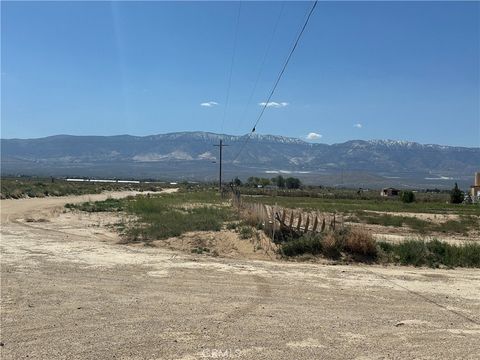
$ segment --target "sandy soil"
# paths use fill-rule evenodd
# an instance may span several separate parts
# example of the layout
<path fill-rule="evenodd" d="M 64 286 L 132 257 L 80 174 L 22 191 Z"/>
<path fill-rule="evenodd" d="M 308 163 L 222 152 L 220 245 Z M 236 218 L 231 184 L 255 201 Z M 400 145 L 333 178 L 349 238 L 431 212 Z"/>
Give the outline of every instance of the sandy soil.
<path fill-rule="evenodd" d="M 472 269 L 438 270 L 403 267 L 356 266 L 340 266 L 238 259 L 186 253 L 165 248 L 118 245 L 115 233 L 103 226 L 113 219 L 96 220 L 97 226 L 86 227 L 76 213 L 64 214 L 62 208 L 65 203 L 87 201 L 88 197 L 1 200 L 1 359 L 200 359 L 204 358 L 267 359 L 343 359 L 347 358 L 366 359 L 477 359 L 480 351 L 480 271 Z M 89 196 L 93 201 L 108 197 L 104 194 Z M 126 194 L 109 194 L 114 197 Z"/>
<path fill-rule="evenodd" d="M 453 244 L 458 243 L 474 241 L 480 241 L 480 229 L 469 231 L 468 235 L 464 235 L 459 233 L 449 233 L 433 232 L 426 235 L 411 230 L 408 226 L 398 227 L 367 224 L 352 223 L 346 222 L 350 226 L 359 226 L 366 229 L 372 233 L 375 239 L 383 241 L 399 242 L 408 239 L 422 238 L 425 239 L 436 239 Z M 385 214 L 395 216 L 411 217 L 439 224 L 451 220 L 458 220 L 460 215 L 454 214 L 438 214 L 426 213 L 404 212 L 391 212 L 366 210 L 365 212 L 380 214 Z"/>

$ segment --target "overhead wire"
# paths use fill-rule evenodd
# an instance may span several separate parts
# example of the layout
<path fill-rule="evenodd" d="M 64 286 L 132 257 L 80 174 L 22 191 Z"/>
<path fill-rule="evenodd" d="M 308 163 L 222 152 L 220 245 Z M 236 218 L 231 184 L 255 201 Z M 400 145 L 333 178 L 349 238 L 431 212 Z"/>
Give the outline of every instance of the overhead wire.
<path fill-rule="evenodd" d="M 242 1 L 239 1 L 238 9 L 237 14 L 235 31 L 233 48 L 232 52 L 232 56 L 231 58 L 229 75 L 227 89 L 225 102 L 221 125 L 221 133 L 223 134 L 224 125 L 226 117 L 229 100 L 230 96 L 231 84 L 233 70 L 236 51 L 238 36 L 238 34 L 240 18 L 242 3 Z"/>
<path fill-rule="evenodd" d="M 244 110 L 239 123 L 238 127 L 241 127 L 246 116 L 247 112 L 257 88 L 258 83 L 263 72 L 264 67 L 267 59 L 270 52 L 271 47 L 277 31 L 278 26 L 284 10 L 285 4 L 282 0 L 280 10 L 273 29 L 271 36 L 269 40 L 260 66 L 255 80 L 254 85 L 248 99 Z"/>
<path fill-rule="evenodd" d="M 252 129 L 246 136 L 245 140 L 236 156 L 234 158 L 232 162 L 235 162 L 243 151 L 248 142 L 252 135 L 256 130 L 256 128 L 269 104 L 274 93 L 289 63 L 292 56 L 295 51 L 302 36 L 317 5 L 318 1 L 319 0 L 315 0 L 296 39 L 290 51 L 282 68 L 277 77 L 273 87 L 256 120 Z"/>

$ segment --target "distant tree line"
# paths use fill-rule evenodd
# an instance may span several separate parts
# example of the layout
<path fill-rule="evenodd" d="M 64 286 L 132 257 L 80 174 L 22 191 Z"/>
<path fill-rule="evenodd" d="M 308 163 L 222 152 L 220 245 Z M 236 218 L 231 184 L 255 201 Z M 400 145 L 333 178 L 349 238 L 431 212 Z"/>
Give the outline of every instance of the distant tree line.
<path fill-rule="evenodd" d="M 237 177 L 232 181 L 233 185 L 237 186 L 258 187 L 265 187 L 271 185 L 276 186 L 281 189 L 298 189 L 302 187 L 302 183 L 301 183 L 300 179 L 293 177 L 289 177 L 285 178 L 281 175 L 276 176 L 270 179 L 259 177 L 249 177 L 244 185 L 241 180 Z"/>

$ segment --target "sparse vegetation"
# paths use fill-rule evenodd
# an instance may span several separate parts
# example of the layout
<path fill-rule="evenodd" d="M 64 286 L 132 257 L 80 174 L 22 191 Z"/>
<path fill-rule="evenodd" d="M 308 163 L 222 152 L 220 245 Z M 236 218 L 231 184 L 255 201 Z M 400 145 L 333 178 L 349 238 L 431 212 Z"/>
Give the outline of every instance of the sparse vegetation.
<path fill-rule="evenodd" d="M 418 240 L 412 239 L 396 244 L 384 242 L 379 242 L 378 245 L 383 258 L 390 262 L 394 262 L 403 265 L 425 266 L 436 267 L 443 265 L 449 267 L 480 267 L 480 244 L 476 243 L 465 243 L 458 245 L 451 244 L 434 239 L 429 241 Z"/>
<path fill-rule="evenodd" d="M 232 220 L 232 212 L 230 208 L 225 206 L 188 206 L 188 202 L 177 204 L 169 196 L 163 197 L 147 198 L 141 197 L 131 201 L 128 204 L 127 211 L 138 217 L 138 224 L 129 229 L 127 233 L 133 241 L 148 241 L 167 238 L 177 236 L 189 231 L 220 231 L 224 221 Z"/>
<path fill-rule="evenodd" d="M 413 191 L 403 191 L 401 194 L 401 198 L 402 202 L 407 203 L 411 203 L 415 201 L 415 193 L 414 195 Z"/>
<path fill-rule="evenodd" d="M 310 234 L 306 234 L 299 238 L 293 239 L 289 239 L 281 244 L 280 253 L 285 256 L 296 256 L 306 254 L 310 254 L 314 255 L 323 254 L 326 258 L 337 259 L 343 255 L 351 256 L 355 259 L 360 259 L 363 261 L 370 261 L 376 258 L 377 254 L 377 245 L 371 234 L 363 230 L 351 229 L 344 229 L 339 231 L 333 231 L 325 233 Z"/>
<path fill-rule="evenodd" d="M 320 254 L 322 251 L 322 235 L 305 235 L 303 237 L 286 242 L 281 246 L 281 253 L 285 256 L 295 256 L 302 255 L 306 253 L 314 255 Z"/>
<path fill-rule="evenodd" d="M 231 206 L 229 201 L 220 197 L 216 192 L 204 190 L 184 190 L 175 194 L 148 195 L 128 198 L 119 200 L 109 199 L 99 202 L 91 202 L 75 205 L 67 204 L 69 208 L 90 212 L 113 211 L 122 211 L 133 216 L 135 220 L 127 223 L 122 223 L 122 230 L 127 242 L 143 242 L 148 244 L 152 241 L 174 237 L 190 231 L 218 231 L 224 228 L 237 231 L 240 239 L 250 239 L 258 235 L 257 229 L 264 228 L 257 218 L 249 218 L 247 214 L 242 214 L 242 221 L 237 217 L 237 213 Z M 453 267 L 457 266 L 480 267 L 480 245 L 475 243 L 453 245 L 436 240 L 427 241 L 419 240 L 410 240 L 399 243 L 376 242 L 370 233 L 358 228 L 343 227 L 338 230 L 293 237 L 293 233 L 275 234 L 275 239 L 279 247 L 279 253 L 284 257 L 309 256 L 317 256 L 344 261 L 379 262 L 391 262 L 403 265 L 426 266 L 442 266 Z M 466 234 L 480 225 L 478 215 L 461 215 L 457 218 L 442 222 L 420 219 L 413 216 L 403 216 L 379 213 L 372 211 L 350 210 L 351 220 L 384 226 L 407 227 L 420 233 L 438 232 Z M 308 206 L 316 205 L 328 208 L 332 206 L 355 207 L 354 202 L 343 199 L 335 201 L 329 199 L 277 197 L 276 202 L 295 203 L 301 201 Z M 373 207 L 383 205 L 389 206 L 392 202 L 377 203 L 364 199 L 364 205 Z M 395 207 L 417 207 L 418 203 L 404 203 L 396 200 Z M 196 253 L 204 253 L 210 251 L 204 247 L 192 249 Z M 259 196 L 263 200 L 268 203 L 269 197 Z M 449 207 L 454 205 L 442 204 Z"/>
<path fill-rule="evenodd" d="M 87 212 L 105 212 L 109 211 L 111 212 L 116 211 L 120 211 L 124 210 L 125 200 L 113 199 L 111 198 L 104 201 L 88 202 L 78 204 L 74 204 L 66 203 L 65 207 L 70 209 L 74 209 Z"/>
<path fill-rule="evenodd" d="M 406 212 L 422 213 L 445 214 L 473 215 L 480 216 L 480 206 L 476 206 L 467 204 L 452 204 L 448 203 L 448 195 L 439 193 L 438 198 L 433 198 L 427 201 L 421 201 L 419 195 L 414 203 L 403 203 L 400 199 L 380 198 L 380 196 L 373 195 L 369 198 L 356 197 L 351 191 L 345 194 L 341 191 L 323 195 L 323 193 L 317 193 L 318 196 L 303 195 L 303 190 L 278 190 L 277 196 L 270 191 L 251 189 L 242 189 L 242 197 L 243 201 L 259 202 L 269 205 L 276 205 L 288 208 L 300 208 L 306 210 L 313 210 L 332 213 L 354 213 L 358 211 Z"/>
<path fill-rule="evenodd" d="M 251 226 L 246 225 L 239 228 L 239 237 L 242 239 L 248 239 L 252 238 L 255 234 L 255 229 Z"/>
<path fill-rule="evenodd" d="M 292 257 L 306 254 L 315 255 L 322 255 L 333 260 L 341 258 L 347 260 L 351 258 L 356 261 L 366 262 L 377 261 L 386 263 L 391 262 L 403 265 L 438 267 L 438 266 L 455 267 L 480 267 L 480 243 L 466 243 L 455 245 L 434 239 L 429 241 L 419 240 L 408 240 L 398 243 L 376 242 L 367 231 L 347 230 L 337 232 L 331 232 L 324 234 L 306 235 L 281 244 L 280 251 L 283 256 Z"/>
<path fill-rule="evenodd" d="M 421 219 L 411 216 L 402 216 L 386 214 L 381 214 L 370 212 L 359 211 L 355 213 L 355 216 L 348 217 L 348 221 L 355 222 L 360 221 L 369 224 L 398 227 L 407 226 L 412 230 L 422 234 L 435 232 L 448 233 L 467 234 L 469 230 L 474 230 L 480 228 L 480 219 L 475 216 L 459 216 L 458 220 L 451 219 L 444 222 L 438 223 Z"/>
<path fill-rule="evenodd" d="M 210 249 L 209 249 L 205 247 L 196 247 L 191 250 L 192 253 L 201 254 L 205 252 L 208 253 L 210 253 Z"/>
<path fill-rule="evenodd" d="M 62 196 L 71 195 L 97 194 L 106 191 L 123 191 L 127 190 L 148 191 L 157 191 L 161 190 L 160 184 L 140 183 L 141 184 L 123 183 L 105 183 L 83 182 L 70 182 L 60 179 L 32 178 L 20 177 L 22 178 L 1 178 L 1 192 L 0 197 L 3 199 L 11 198 L 16 199 L 28 197 Z"/>
<path fill-rule="evenodd" d="M 184 192 L 176 194 L 164 194 L 156 196 L 146 196 L 132 197 L 118 200 L 112 199 L 96 202 L 89 202 L 76 205 L 68 204 L 66 207 L 88 212 L 109 211 L 124 211 L 136 217 L 136 221 L 129 225 L 124 231 L 126 242 L 146 242 L 178 236 L 189 231 L 220 231 L 224 222 L 234 220 L 233 212 L 230 206 L 215 193 L 211 192 Z"/>
<path fill-rule="evenodd" d="M 459 204 L 463 202 L 464 196 L 463 192 L 460 190 L 457 183 L 455 183 L 454 188 L 451 190 L 450 195 L 450 202 L 453 204 Z"/>

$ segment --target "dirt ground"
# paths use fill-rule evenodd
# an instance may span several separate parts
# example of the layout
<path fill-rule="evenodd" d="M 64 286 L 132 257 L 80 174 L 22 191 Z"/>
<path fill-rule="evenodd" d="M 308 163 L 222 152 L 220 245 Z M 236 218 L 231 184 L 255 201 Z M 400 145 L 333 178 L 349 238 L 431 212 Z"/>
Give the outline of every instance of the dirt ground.
<path fill-rule="evenodd" d="M 426 239 L 436 239 L 453 244 L 457 244 L 474 241 L 480 241 L 480 229 L 474 230 L 476 229 L 470 230 L 468 234 L 432 232 L 427 235 L 420 234 L 412 230 L 407 226 L 400 227 L 376 225 L 372 224 L 346 223 L 352 227 L 359 226 L 371 232 L 376 240 L 384 241 L 397 242 L 403 241 L 409 239 L 421 238 Z M 449 220 L 458 220 L 460 215 L 454 214 L 437 214 L 425 213 L 403 212 L 396 212 L 374 211 L 368 210 L 364 212 L 396 216 L 410 217 L 431 222 L 436 224 L 443 223 Z"/>
<path fill-rule="evenodd" d="M 63 212 L 64 203 L 105 199 L 106 194 L 77 197 L 7 200 L 1 200 L 1 359 L 228 359 L 406 359 L 478 359 L 480 352 L 480 271 L 473 269 L 438 270 L 400 267 L 324 265 L 237 258 L 241 251 L 233 239 L 225 240 L 227 257 L 180 252 L 175 241 L 168 245 L 173 248 L 121 245 L 115 232 L 106 225 L 115 220 L 107 217 L 91 219 L 76 212 Z M 203 234 L 206 238 L 198 241 L 220 241 L 212 234 Z M 125 193 L 112 193 L 112 197 L 126 196 Z M 228 237 L 218 233 L 220 239 Z"/>

